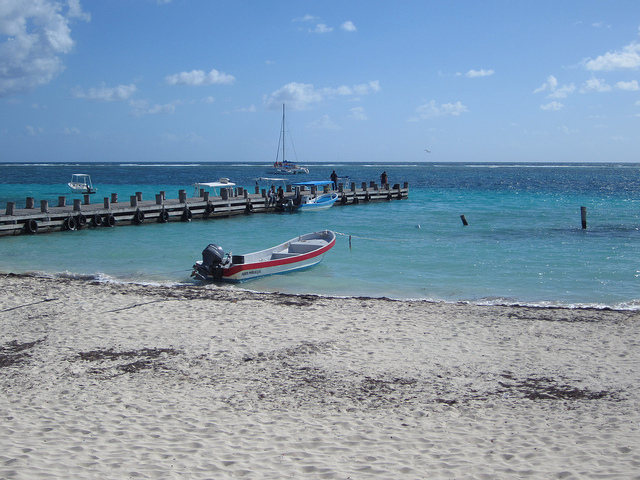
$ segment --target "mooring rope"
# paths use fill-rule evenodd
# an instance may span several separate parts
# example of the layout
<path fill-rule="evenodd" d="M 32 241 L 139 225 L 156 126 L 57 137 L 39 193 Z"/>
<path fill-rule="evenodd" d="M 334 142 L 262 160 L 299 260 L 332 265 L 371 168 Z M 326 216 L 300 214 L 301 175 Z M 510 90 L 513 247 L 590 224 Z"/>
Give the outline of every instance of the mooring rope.
<path fill-rule="evenodd" d="M 348 239 L 354 238 L 372 241 L 387 242 L 405 242 L 408 240 L 402 239 L 380 239 L 364 237 L 357 236 L 334 231 L 336 235 L 346 236 L 350 238 Z"/>

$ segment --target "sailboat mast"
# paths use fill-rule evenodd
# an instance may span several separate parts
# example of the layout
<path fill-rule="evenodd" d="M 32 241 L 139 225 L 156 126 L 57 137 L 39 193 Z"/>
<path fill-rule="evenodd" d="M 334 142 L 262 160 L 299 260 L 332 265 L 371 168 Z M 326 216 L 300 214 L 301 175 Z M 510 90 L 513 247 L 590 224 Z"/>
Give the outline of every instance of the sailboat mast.
<path fill-rule="evenodd" d="M 285 160 L 285 105 L 283 102 L 283 108 L 282 129 L 282 149 L 283 151 L 282 160 L 284 166 Z"/>

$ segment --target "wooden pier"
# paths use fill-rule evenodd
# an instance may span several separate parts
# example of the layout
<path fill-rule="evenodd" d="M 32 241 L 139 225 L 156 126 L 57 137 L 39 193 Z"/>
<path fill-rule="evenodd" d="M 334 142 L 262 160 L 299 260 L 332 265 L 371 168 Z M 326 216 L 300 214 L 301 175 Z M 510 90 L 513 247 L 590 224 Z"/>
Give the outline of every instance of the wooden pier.
<path fill-rule="evenodd" d="M 151 223 L 162 223 L 200 219 L 209 219 L 259 213 L 278 213 L 282 211 L 282 204 L 294 200 L 297 196 L 316 192 L 313 186 L 308 190 L 288 185 L 283 198 L 278 199 L 276 190 L 260 189 L 257 185 L 253 194 L 241 187 L 220 188 L 220 196 L 210 196 L 210 192 L 200 189 L 198 197 L 187 197 L 186 190 L 180 190 L 177 199 L 166 199 L 164 191 L 155 195 L 155 200 L 143 200 L 140 192 L 130 197 L 129 202 L 119 202 L 116 193 L 104 198 L 102 203 L 91 203 L 95 198 L 87 194 L 81 199 L 73 199 L 73 205 L 67 205 L 67 197 L 59 196 L 57 206 L 51 206 L 47 200 L 41 200 L 39 210 L 32 196 L 26 198 L 25 208 L 16 208 L 15 202 L 8 202 L 5 215 L 0 214 L 0 236 L 70 231 L 93 227 L 110 227 Z M 374 182 L 363 182 L 359 189 L 354 182 L 347 189 L 340 183 L 337 192 L 339 197 L 333 207 L 407 199 L 409 192 L 408 183 L 392 185 L 378 185 Z"/>

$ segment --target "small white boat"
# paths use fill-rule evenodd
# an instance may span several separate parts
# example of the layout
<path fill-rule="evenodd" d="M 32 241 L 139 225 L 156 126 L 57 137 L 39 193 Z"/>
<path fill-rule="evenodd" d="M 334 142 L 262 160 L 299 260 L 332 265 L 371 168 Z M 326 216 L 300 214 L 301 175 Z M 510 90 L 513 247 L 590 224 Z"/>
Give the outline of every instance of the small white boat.
<path fill-rule="evenodd" d="M 300 203 L 296 204 L 295 200 L 291 200 L 288 204 L 284 206 L 285 210 L 293 212 L 315 211 L 328 209 L 338 200 L 338 194 L 334 192 L 318 196 L 302 195 L 300 198 Z"/>
<path fill-rule="evenodd" d="M 93 188 L 91 180 L 90 175 L 86 174 L 72 174 L 71 182 L 68 183 L 69 188 L 75 193 L 92 194 L 97 192 L 97 188 Z"/>
<path fill-rule="evenodd" d="M 338 198 L 338 194 L 331 191 L 333 181 L 307 181 L 291 184 L 295 187 L 314 187 L 323 191 L 323 194 L 310 194 L 312 195 L 303 194 L 296 198 L 289 201 L 289 203 L 283 206 L 285 210 L 290 212 L 311 211 L 324 210 L 332 207 Z"/>
<path fill-rule="evenodd" d="M 277 246 L 260 251 L 242 255 L 225 254 L 223 249 L 219 245 L 209 244 L 202 253 L 203 260 L 195 262 L 191 276 L 201 280 L 208 280 L 238 282 L 264 276 L 285 273 L 311 267 L 319 263 L 323 258 L 325 253 L 335 245 L 336 238 L 335 233 L 329 230 L 305 234 L 294 238 Z"/>

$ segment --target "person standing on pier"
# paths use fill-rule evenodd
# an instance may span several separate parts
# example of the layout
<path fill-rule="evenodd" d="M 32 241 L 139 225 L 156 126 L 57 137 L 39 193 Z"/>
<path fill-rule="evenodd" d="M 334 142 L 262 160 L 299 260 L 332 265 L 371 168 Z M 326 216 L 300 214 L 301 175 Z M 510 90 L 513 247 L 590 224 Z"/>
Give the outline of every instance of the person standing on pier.
<path fill-rule="evenodd" d="M 330 179 L 333 184 L 333 189 L 334 191 L 337 190 L 337 183 L 338 177 L 335 171 L 334 169 L 330 177 Z"/>
<path fill-rule="evenodd" d="M 383 172 L 380 177 L 381 181 L 381 185 L 383 186 L 387 184 L 388 182 L 388 177 L 386 171 L 383 171 Z"/>

